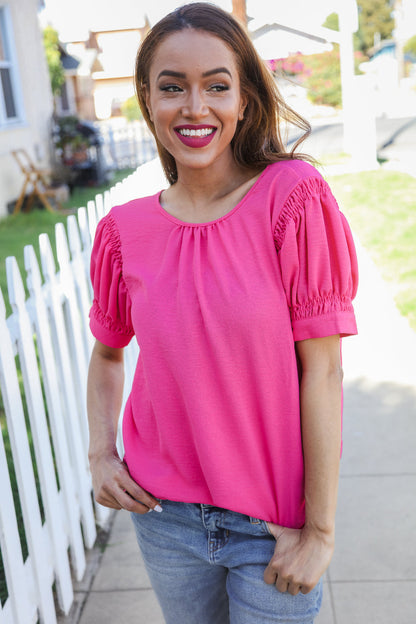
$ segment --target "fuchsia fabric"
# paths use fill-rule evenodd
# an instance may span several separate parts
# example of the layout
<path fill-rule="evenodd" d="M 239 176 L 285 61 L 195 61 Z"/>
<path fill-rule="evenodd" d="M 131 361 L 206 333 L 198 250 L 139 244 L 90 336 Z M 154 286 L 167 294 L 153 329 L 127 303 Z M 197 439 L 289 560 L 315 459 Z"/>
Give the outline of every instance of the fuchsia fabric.
<path fill-rule="evenodd" d="M 299 386 L 294 341 L 336 334 L 347 335 L 357 333 L 351 301 L 357 288 L 357 264 L 351 232 L 325 181 L 311 165 L 301 161 L 285 161 L 268 166 L 241 202 L 224 217 L 205 224 L 184 223 L 162 209 L 157 195 L 115 207 L 98 225 L 91 261 L 91 275 L 95 295 L 91 313 L 91 330 L 98 340 L 111 347 L 124 347 L 135 334 L 141 350 L 132 388 L 125 410 L 123 428 L 126 462 L 134 479 L 157 498 L 214 505 L 291 527 L 301 527 L 304 522 L 304 476 L 299 405 Z"/>

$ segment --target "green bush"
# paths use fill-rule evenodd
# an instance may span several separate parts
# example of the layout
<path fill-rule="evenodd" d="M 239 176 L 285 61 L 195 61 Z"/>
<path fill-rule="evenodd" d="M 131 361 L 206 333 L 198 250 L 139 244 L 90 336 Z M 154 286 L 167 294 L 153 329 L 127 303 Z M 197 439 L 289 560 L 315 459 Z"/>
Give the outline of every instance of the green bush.
<path fill-rule="evenodd" d="M 142 115 L 135 96 L 133 96 L 124 101 L 121 105 L 121 111 L 123 116 L 129 121 L 133 121 L 141 119 Z"/>
<path fill-rule="evenodd" d="M 406 42 L 404 48 L 404 52 L 412 56 L 416 59 L 416 35 L 414 35 Z"/>
<path fill-rule="evenodd" d="M 58 33 L 51 26 L 47 26 L 43 32 L 43 43 L 49 72 L 51 87 L 53 95 L 59 95 L 62 87 L 65 81 L 64 71 L 61 59 L 61 55 L 59 47 L 59 42 Z"/>
<path fill-rule="evenodd" d="M 296 79 L 296 81 L 308 90 L 308 97 L 312 103 L 319 105 L 324 105 L 336 108 L 342 107 L 342 97 L 339 47 L 336 45 L 333 50 L 311 55 L 296 54 L 280 60 L 275 63 L 271 68 L 279 74 L 288 75 Z M 357 66 L 366 59 L 361 52 L 355 52 L 355 66 L 356 73 L 361 73 Z"/>

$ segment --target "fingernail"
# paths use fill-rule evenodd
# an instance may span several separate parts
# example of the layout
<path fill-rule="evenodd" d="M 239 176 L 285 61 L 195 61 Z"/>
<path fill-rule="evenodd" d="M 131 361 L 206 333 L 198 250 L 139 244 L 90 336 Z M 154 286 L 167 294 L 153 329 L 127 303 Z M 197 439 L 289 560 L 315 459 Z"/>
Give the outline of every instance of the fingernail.
<path fill-rule="evenodd" d="M 153 509 L 155 511 L 159 513 L 161 513 L 163 510 L 161 506 L 157 504 Z"/>

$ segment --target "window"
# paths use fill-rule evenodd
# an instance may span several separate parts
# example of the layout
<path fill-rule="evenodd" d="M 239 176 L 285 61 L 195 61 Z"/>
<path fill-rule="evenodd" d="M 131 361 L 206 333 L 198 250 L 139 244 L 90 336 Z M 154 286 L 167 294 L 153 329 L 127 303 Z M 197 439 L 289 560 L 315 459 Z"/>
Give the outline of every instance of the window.
<path fill-rule="evenodd" d="M 0 127 L 16 121 L 20 118 L 17 94 L 16 75 L 17 69 L 13 51 L 13 45 L 11 23 L 7 7 L 0 7 Z"/>

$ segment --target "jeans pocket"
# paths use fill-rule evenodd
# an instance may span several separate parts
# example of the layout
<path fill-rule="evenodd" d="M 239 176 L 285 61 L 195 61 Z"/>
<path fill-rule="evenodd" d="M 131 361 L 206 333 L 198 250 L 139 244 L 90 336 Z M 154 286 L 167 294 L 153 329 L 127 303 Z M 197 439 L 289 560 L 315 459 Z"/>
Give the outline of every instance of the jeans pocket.
<path fill-rule="evenodd" d="M 269 525 L 267 521 L 261 521 L 264 529 L 265 533 L 269 535 L 275 539 L 275 538 L 269 527 Z"/>
<path fill-rule="evenodd" d="M 263 534 L 267 535 L 272 536 L 272 534 L 269 529 L 267 522 L 263 520 L 257 518 L 251 517 L 249 517 L 250 523 L 252 525 L 258 527 Z"/>

